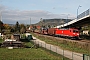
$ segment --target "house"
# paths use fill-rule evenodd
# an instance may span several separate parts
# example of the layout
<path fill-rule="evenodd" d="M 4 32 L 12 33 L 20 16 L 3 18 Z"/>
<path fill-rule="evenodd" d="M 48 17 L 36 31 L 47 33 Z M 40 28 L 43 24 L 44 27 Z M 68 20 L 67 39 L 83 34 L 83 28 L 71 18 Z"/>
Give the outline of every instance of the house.
<path fill-rule="evenodd" d="M 82 34 L 89 35 L 89 30 L 86 30 L 82 32 L 84 33 Z"/>
<path fill-rule="evenodd" d="M 20 41 L 20 34 L 13 34 L 11 37 L 12 40 Z"/>
<path fill-rule="evenodd" d="M 0 36 L 1 38 L 1 34 L 0 32 Z"/>

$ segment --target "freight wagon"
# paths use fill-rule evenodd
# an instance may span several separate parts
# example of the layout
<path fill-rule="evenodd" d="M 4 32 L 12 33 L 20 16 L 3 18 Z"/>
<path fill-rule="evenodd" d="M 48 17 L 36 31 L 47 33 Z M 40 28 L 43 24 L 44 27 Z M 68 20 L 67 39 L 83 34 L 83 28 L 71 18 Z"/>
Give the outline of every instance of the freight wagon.
<path fill-rule="evenodd" d="M 40 33 L 46 35 L 48 34 L 48 29 L 46 28 L 42 28 Z"/>
<path fill-rule="evenodd" d="M 56 32 L 57 28 L 49 28 L 48 31 L 48 35 L 56 35 Z"/>

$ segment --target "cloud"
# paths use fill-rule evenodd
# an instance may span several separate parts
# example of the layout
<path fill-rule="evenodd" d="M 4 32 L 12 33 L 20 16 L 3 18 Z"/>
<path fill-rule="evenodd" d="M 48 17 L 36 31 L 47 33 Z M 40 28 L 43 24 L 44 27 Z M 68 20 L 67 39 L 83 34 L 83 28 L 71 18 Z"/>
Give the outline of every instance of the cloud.
<path fill-rule="evenodd" d="M 0 11 L 6 10 L 8 8 L 6 6 L 0 5 Z"/>
<path fill-rule="evenodd" d="M 26 24 L 30 24 L 30 17 L 31 19 L 31 23 L 33 24 L 39 22 L 41 18 L 46 19 L 60 18 L 66 18 L 66 14 L 65 16 L 61 16 L 61 14 L 54 14 L 48 11 L 40 10 L 22 10 L 24 11 L 18 10 L 12 10 L 8 9 L 4 6 L 0 6 L 0 8 L 2 11 L 2 20 L 4 23 L 13 24 L 14 24 L 18 21 L 20 23 Z M 70 17 L 70 16 L 69 15 L 69 17 Z M 72 18 L 72 17 L 71 16 L 71 18 Z"/>

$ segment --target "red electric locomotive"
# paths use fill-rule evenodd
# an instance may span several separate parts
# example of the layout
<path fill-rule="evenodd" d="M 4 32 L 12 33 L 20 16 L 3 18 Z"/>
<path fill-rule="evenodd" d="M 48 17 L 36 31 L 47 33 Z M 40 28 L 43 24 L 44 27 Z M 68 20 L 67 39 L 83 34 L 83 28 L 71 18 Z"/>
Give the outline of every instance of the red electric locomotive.
<path fill-rule="evenodd" d="M 61 36 L 73 38 L 79 38 L 79 33 L 78 29 L 70 28 L 67 29 L 63 28 L 64 29 L 56 28 L 52 28 L 48 29 L 48 34 L 51 35 Z"/>
<path fill-rule="evenodd" d="M 55 34 L 56 35 L 64 36 L 74 38 L 72 37 L 78 38 L 79 37 L 79 33 L 78 29 L 68 28 L 70 29 L 56 29 Z"/>

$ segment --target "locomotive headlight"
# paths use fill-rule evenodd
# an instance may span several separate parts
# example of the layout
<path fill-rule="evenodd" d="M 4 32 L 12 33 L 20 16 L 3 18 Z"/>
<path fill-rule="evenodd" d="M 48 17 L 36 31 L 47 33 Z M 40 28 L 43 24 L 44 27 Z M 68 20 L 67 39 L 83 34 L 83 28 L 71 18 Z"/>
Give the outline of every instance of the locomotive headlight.
<path fill-rule="evenodd" d="M 78 33 L 77 35 L 79 35 Z"/>
<path fill-rule="evenodd" d="M 73 33 L 74 35 L 76 34 L 74 33 Z"/>

